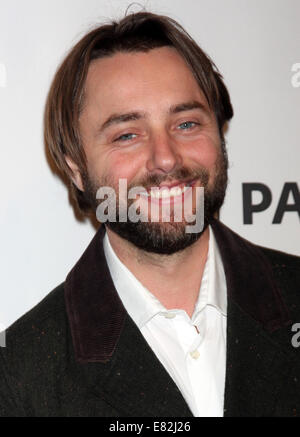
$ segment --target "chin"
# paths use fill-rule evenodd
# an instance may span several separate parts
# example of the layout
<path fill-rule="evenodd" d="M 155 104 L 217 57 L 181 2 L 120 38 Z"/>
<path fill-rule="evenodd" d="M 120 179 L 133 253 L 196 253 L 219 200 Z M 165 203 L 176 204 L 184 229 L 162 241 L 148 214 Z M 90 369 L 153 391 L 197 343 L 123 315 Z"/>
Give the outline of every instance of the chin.
<path fill-rule="evenodd" d="M 200 232 L 196 233 L 185 233 L 185 224 L 181 223 L 150 223 L 140 222 L 136 223 L 128 222 L 125 223 L 115 222 L 113 223 L 107 223 L 108 228 L 138 248 L 147 252 L 164 255 L 170 255 L 182 251 L 196 242 L 204 232 L 208 224 L 206 224 Z"/>

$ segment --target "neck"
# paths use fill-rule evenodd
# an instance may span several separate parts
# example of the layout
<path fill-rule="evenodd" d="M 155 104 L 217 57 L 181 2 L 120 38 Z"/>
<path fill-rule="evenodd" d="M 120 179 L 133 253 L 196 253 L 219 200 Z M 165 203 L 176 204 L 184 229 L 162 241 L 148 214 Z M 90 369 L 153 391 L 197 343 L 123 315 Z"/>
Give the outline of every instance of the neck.
<path fill-rule="evenodd" d="M 108 228 L 106 228 L 111 246 L 120 260 L 149 291 L 163 304 L 166 309 L 184 309 L 190 317 L 192 316 L 198 296 L 204 268 L 207 257 L 209 240 L 209 228 L 206 229 L 198 240 L 190 246 L 180 252 L 170 255 L 162 255 L 147 252 L 138 248 L 112 231 Z"/>

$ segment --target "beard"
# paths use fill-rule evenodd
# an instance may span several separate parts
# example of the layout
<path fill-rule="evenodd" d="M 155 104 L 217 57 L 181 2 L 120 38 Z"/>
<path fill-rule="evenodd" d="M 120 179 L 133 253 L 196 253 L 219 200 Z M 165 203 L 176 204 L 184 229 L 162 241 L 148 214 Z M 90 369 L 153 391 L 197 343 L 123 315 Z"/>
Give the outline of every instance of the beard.
<path fill-rule="evenodd" d="M 131 221 L 128 216 L 128 209 L 135 200 L 128 200 L 127 219 L 125 222 L 119 220 L 119 199 L 118 192 L 115 188 L 116 196 L 116 220 L 109 220 L 104 224 L 114 232 L 140 249 L 149 252 L 159 254 L 170 255 L 183 250 L 197 241 L 203 233 L 224 202 L 228 179 L 228 159 L 224 140 L 223 139 L 221 149 L 215 165 L 215 173 L 211 184 L 209 184 L 210 174 L 204 167 L 200 167 L 192 169 L 183 167 L 167 175 L 147 175 L 141 180 L 135 181 L 128 186 L 128 191 L 134 187 L 139 186 L 149 189 L 152 187 L 158 187 L 162 182 L 176 180 L 183 182 L 198 179 L 204 189 L 204 208 L 203 227 L 199 232 L 186 233 L 186 223 L 184 219 L 180 222 L 175 222 L 173 219 L 168 222 L 152 222 L 148 220 L 135 222 Z M 97 181 L 86 173 L 82 175 L 84 190 L 84 196 L 85 200 L 90 206 L 92 210 L 96 210 L 99 205 L 103 200 L 97 200 L 96 195 L 99 188 L 106 186 L 114 187 L 112 181 L 108 178 L 103 178 Z"/>

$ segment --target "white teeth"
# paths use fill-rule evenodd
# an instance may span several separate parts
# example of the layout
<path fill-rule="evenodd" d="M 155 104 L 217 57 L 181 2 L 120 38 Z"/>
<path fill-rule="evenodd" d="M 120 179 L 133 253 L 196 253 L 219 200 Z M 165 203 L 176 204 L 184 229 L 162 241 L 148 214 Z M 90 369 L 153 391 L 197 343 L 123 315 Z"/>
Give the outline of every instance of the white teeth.
<path fill-rule="evenodd" d="M 151 198 L 160 199 L 165 199 L 167 198 L 179 196 L 186 192 L 189 188 L 189 186 L 185 186 L 182 188 L 181 188 L 177 186 L 170 189 L 164 187 L 161 189 L 151 189 L 150 194 Z"/>
<path fill-rule="evenodd" d="M 183 190 L 179 187 L 173 187 L 170 191 L 170 196 L 177 196 L 182 194 L 183 192 Z"/>
<path fill-rule="evenodd" d="M 159 194 L 161 195 L 161 198 L 165 198 L 170 197 L 170 191 L 167 189 L 163 188 L 160 192 Z"/>

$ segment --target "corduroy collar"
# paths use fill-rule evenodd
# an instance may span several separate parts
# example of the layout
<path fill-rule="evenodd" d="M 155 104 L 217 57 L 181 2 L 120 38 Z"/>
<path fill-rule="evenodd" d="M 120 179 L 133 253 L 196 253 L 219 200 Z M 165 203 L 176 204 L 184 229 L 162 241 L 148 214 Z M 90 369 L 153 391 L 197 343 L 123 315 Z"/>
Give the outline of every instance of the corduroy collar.
<path fill-rule="evenodd" d="M 101 226 L 82 256 L 67 277 L 65 284 L 65 299 L 76 358 L 80 362 L 108 362 L 113 354 L 121 334 L 127 313 L 116 291 L 108 269 L 102 243 L 106 229 Z M 260 248 L 243 239 L 217 220 L 212 220 L 211 224 L 223 260 L 227 284 L 228 298 L 233 300 L 248 315 L 263 325 L 266 330 L 272 331 L 288 323 L 288 315 L 279 291 L 274 284 L 271 267 Z"/>

